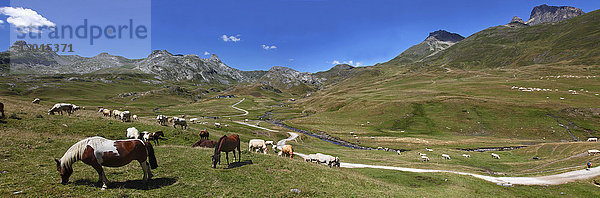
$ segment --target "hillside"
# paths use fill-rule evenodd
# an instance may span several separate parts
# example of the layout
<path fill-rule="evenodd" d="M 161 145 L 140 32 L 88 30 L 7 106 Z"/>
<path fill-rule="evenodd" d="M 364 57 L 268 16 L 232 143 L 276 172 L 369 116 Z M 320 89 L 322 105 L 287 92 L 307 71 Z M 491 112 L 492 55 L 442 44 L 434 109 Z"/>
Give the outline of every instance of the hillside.
<path fill-rule="evenodd" d="M 393 59 L 388 62 L 396 64 L 403 64 L 416 62 L 420 62 L 429 57 L 433 56 L 442 51 L 459 42 L 465 38 L 460 35 L 455 33 L 451 33 L 444 30 L 438 30 L 430 33 L 428 37 L 422 42 L 409 48 Z"/>
<path fill-rule="evenodd" d="M 498 26 L 489 28 L 474 34 L 432 57 L 422 62 L 413 64 L 414 67 L 433 67 L 442 65 L 457 68 L 472 69 L 527 66 L 525 65 L 560 63 L 558 64 L 593 65 L 600 64 L 600 49 L 598 45 L 600 38 L 600 11 L 598 10 L 557 23 L 546 23 L 538 25 L 515 28 L 504 26 Z M 393 60 L 386 64 L 397 65 Z"/>

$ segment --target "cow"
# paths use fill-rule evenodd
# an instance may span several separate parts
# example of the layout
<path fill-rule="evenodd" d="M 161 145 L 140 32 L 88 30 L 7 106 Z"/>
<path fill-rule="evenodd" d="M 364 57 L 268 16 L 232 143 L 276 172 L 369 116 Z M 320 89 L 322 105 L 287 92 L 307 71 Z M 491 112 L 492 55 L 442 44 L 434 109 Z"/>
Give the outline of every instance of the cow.
<path fill-rule="evenodd" d="M 168 120 L 168 117 L 163 115 L 158 115 L 156 119 L 157 119 L 157 121 L 160 125 L 165 126 Z"/>
<path fill-rule="evenodd" d="M 39 104 L 41 100 L 39 98 L 35 98 L 32 102 L 32 104 Z"/>
<path fill-rule="evenodd" d="M 174 117 L 171 119 L 172 124 L 173 122 L 173 126 L 175 129 L 177 125 L 180 125 L 182 128 L 187 129 L 187 124 L 186 119 L 182 118 Z"/>
<path fill-rule="evenodd" d="M 48 111 L 48 115 L 53 115 L 56 113 L 62 115 L 64 110 L 65 113 L 66 111 L 68 115 L 71 115 L 73 112 L 74 105 L 65 103 L 57 103 Z"/>
<path fill-rule="evenodd" d="M 283 145 L 281 149 L 282 150 L 279 155 L 282 156 L 282 155 L 286 156 L 290 156 L 288 157 L 293 158 L 293 150 L 292 145 Z"/>
<path fill-rule="evenodd" d="M 131 113 L 128 111 L 123 111 L 119 116 L 121 120 L 121 121 L 126 122 L 130 122 L 131 120 Z"/>
<path fill-rule="evenodd" d="M 249 141 L 249 151 L 253 151 L 254 150 L 256 152 L 262 151 L 264 153 L 262 154 L 267 154 L 267 147 L 264 140 L 260 139 L 253 139 Z"/>

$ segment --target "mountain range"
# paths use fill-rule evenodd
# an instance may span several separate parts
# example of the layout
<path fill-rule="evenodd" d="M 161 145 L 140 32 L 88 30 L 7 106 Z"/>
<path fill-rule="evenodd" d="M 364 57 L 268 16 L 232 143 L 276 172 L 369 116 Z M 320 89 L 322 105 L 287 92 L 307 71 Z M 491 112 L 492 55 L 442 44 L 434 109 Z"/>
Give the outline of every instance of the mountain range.
<path fill-rule="evenodd" d="M 409 48 L 393 59 L 383 64 L 400 66 L 423 67 L 438 65 L 461 68 L 482 68 L 560 62 L 569 62 L 579 64 L 599 64 L 600 49 L 597 45 L 600 35 L 596 32 L 600 19 L 598 11 L 586 14 L 580 9 L 567 6 L 549 6 L 544 4 L 533 8 L 529 20 L 525 21 L 515 16 L 509 24 L 491 27 L 476 33 L 466 38 L 458 34 L 442 30 L 431 32 L 424 41 Z M 314 73 L 300 72 L 286 67 L 276 66 L 266 71 L 241 71 L 225 64 L 214 54 L 209 58 L 201 58 L 196 55 L 174 55 L 165 50 L 156 50 L 143 59 L 130 59 L 105 53 L 92 57 L 83 57 L 75 55 L 59 55 L 54 52 L 30 49 L 24 41 L 17 41 L 5 52 L 0 53 L 0 72 L 7 73 L 9 62 L 11 74 L 118 73 L 139 73 L 152 74 L 159 80 L 181 81 L 185 80 L 230 85 L 241 83 L 259 83 L 286 90 L 300 88 L 304 90 L 315 90 L 330 83 L 334 83 L 362 72 L 364 67 L 355 67 L 348 65 L 338 65 L 327 71 Z"/>

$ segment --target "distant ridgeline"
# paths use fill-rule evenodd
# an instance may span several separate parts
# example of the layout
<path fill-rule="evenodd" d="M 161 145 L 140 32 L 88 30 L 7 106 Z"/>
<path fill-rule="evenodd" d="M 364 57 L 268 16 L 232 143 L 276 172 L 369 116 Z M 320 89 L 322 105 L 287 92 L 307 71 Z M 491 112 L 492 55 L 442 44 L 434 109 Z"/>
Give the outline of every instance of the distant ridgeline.
<path fill-rule="evenodd" d="M 488 28 L 463 39 L 460 35 L 447 32 L 442 30 L 433 32 L 422 42 L 408 49 L 395 58 L 384 64 L 391 65 L 402 65 L 420 68 L 428 68 L 428 66 L 442 66 L 468 69 L 489 68 L 508 66 L 519 66 L 562 62 L 566 64 L 581 64 L 585 65 L 600 64 L 600 47 L 597 46 L 600 36 L 597 31 L 600 26 L 600 11 L 594 11 L 586 14 L 580 9 L 568 6 L 556 6 L 540 5 L 533 9 L 529 20 L 525 21 L 515 15 L 508 24 Z"/>

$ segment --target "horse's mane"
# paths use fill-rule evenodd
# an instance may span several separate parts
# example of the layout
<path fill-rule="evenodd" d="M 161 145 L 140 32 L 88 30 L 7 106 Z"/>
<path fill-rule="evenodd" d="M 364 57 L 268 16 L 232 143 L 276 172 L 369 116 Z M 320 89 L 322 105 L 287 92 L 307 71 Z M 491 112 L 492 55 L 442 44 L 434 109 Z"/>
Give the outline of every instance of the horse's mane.
<path fill-rule="evenodd" d="M 60 163 L 62 167 L 71 167 L 73 163 L 74 163 L 82 158 L 85 150 L 87 147 L 88 143 L 90 140 L 99 138 L 101 137 L 91 137 L 84 139 L 71 146 L 60 159 Z"/>
<path fill-rule="evenodd" d="M 217 143 L 215 147 L 215 153 L 214 153 L 215 155 L 219 154 L 219 152 L 224 140 L 227 136 L 225 135 L 221 137 Z"/>

